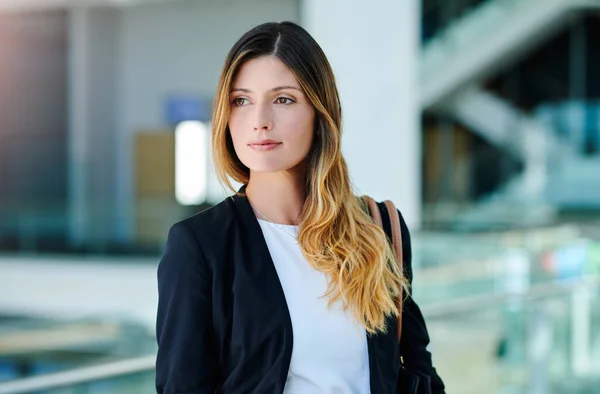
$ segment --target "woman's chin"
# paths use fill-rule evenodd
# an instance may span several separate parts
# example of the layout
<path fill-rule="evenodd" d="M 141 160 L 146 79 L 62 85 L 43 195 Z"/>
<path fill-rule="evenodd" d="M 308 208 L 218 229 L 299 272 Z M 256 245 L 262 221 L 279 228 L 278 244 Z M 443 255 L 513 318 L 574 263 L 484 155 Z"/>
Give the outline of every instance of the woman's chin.
<path fill-rule="evenodd" d="M 247 166 L 252 171 L 250 172 L 263 174 L 283 172 L 291 170 L 295 168 L 295 166 L 288 163 L 284 164 L 280 163 L 257 163 L 254 165 Z"/>

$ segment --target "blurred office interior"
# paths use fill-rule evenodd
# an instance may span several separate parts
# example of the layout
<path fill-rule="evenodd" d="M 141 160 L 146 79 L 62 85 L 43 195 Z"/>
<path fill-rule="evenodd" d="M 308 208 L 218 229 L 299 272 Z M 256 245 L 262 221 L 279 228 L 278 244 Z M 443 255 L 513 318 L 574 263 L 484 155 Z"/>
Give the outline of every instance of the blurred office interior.
<path fill-rule="evenodd" d="M 415 270 L 414 295 L 427 317 L 434 361 L 451 394 L 600 394 L 600 0 L 0 0 L 0 394 L 17 393 L 55 394 L 154 393 L 156 269 L 171 224 L 221 201 L 230 193 L 217 182 L 209 153 L 212 98 L 226 53 L 240 35 L 261 22 L 291 20 L 301 24 L 320 42 L 337 75 L 344 111 L 344 150 L 357 193 L 394 201 L 406 217 L 412 232 Z"/>

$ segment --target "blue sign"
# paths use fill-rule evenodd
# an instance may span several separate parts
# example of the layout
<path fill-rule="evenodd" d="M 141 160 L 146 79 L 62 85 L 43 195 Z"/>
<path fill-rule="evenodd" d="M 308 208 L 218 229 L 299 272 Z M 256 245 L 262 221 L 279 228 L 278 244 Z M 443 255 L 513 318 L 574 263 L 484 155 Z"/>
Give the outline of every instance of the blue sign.
<path fill-rule="evenodd" d="M 210 120 L 211 116 L 211 103 L 207 100 L 199 96 L 195 96 L 191 95 L 187 96 L 182 95 L 178 96 L 175 95 L 167 97 L 166 102 L 166 123 L 173 126 L 184 121 L 200 121 L 205 122 Z"/>
<path fill-rule="evenodd" d="M 584 272 L 584 268 L 586 263 L 588 252 L 588 246 L 580 242 L 580 244 L 570 245 L 557 250 L 555 256 L 555 269 L 556 277 L 560 280 L 567 280 L 581 277 Z"/>

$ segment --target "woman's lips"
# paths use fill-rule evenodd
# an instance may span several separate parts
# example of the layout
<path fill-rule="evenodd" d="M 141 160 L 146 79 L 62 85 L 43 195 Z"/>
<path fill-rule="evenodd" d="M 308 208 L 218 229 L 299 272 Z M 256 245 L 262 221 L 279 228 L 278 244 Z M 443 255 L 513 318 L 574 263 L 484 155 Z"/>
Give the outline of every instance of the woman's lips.
<path fill-rule="evenodd" d="M 279 142 L 272 142 L 270 141 L 268 142 L 252 143 L 249 145 L 253 150 L 258 151 L 269 151 L 275 149 L 281 145 L 281 143 Z"/>

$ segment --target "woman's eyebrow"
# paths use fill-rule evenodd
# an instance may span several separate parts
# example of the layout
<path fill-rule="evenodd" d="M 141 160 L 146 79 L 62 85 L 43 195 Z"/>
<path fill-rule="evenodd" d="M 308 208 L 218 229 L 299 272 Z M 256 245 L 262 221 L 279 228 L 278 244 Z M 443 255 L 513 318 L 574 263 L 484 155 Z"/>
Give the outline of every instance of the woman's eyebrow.
<path fill-rule="evenodd" d="M 284 85 L 286 86 L 281 86 L 271 89 L 271 91 L 278 91 L 287 89 L 291 89 L 299 91 L 303 91 L 301 89 L 295 86 L 289 85 Z"/>
<path fill-rule="evenodd" d="M 231 93 L 238 92 L 251 93 L 252 91 L 248 89 L 242 88 L 232 88 L 231 91 Z"/>
<path fill-rule="evenodd" d="M 299 88 L 295 86 L 289 85 L 285 85 L 283 86 L 279 86 L 271 89 L 271 91 L 275 92 L 287 89 L 291 89 L 296 90 L 301 92 L 302 90 Z M 251 93 L 253 92 L 249 89 L 243 88 L 232 88 L 230 93 L 239 92 L 247 93 Z"/>

